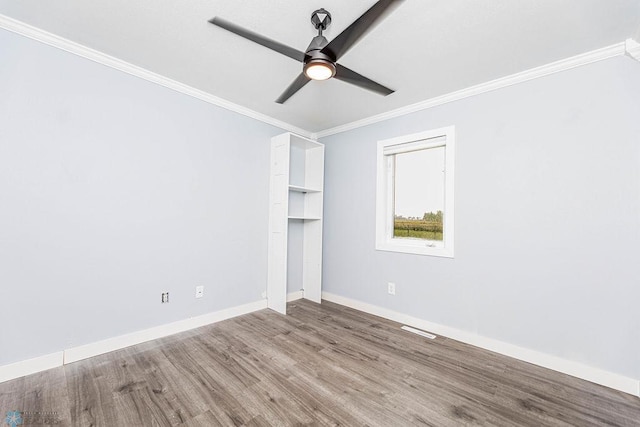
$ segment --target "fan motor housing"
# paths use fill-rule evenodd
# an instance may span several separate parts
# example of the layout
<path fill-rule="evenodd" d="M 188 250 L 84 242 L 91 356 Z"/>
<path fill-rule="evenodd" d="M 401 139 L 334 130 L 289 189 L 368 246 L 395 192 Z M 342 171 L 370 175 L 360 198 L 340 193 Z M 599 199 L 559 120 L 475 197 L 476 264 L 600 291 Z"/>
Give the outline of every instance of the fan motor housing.
<path fill-rule="evenodd" d="M 312 40 L 308 46 L 306 50 L 306 55 L 310 55 L 312 51 L 318 51 L 322 49 L 328 44 L 328 41 L 324 36 L 320 35 L 316 35 Z"/>
<path fill-rule="evenodd" d="M 306 69 L 314 65 L 323 65 L 332 71 L 331 78 L 335 75 L 336 72 L 335 59 L 328 55 L 322 52 L 322 50 L 328 43 L 327 39 L 323 36 L 319 35 L 312 40 L 307 49 L 304 64 L 304 69 L 306 75 Z"/>

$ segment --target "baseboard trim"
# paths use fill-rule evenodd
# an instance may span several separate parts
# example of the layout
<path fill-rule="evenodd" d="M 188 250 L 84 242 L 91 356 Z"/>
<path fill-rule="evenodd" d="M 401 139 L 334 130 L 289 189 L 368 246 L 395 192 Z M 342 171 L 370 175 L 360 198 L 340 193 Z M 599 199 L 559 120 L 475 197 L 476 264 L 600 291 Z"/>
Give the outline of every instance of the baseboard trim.
<path fill-rule="evenodd" d="M 322 292 L 322 299 L 371 314 L 450 338 L 488 350 L 569 375 L 640 397 L 640 379 L 635 379 L 544 353 L 528 349 L 454 328 L 431 322 L 384 308 L 327 292 Z"/>
<path fill-rule="evenodd" d="M 127 347 L 204 326 L 252 312 L 267 308 L 266 299 L 255 302 L 222 310 L 156 327 L 135 332 L 64 350 L 64 364 L 72 363 L 81 360 Z"/>
<path fill-rule="evenodd" d="M 63 362 L 63 351 L 53 353 L 49 354 L 18 362 L 2 366 L 0 366 L 0 383 L 42 371 L 61 366 Z"/>
<path fill-rule="evenodd" d="M 298 291 L 296 291 L 288 293 L 287 296 L 287 302 L 290 302 L 304 298 L 304 291 L 302 290 Z"/>
<path fill-rule="evenodd" d="M 234 307 L 151 328 L 67 349 L 54 353 L 6 365 L 0 367 L 0 382 L 7 381 L 88 358 L 167 336 L 197 328 L 267 308 L 266 299 Z"/>

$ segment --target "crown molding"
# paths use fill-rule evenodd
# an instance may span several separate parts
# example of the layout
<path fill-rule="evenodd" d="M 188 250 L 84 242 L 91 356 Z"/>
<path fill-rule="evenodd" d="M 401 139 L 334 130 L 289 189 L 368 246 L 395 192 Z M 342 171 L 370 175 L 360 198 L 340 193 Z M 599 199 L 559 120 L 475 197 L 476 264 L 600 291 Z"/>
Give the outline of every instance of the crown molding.
<path fill-rule="evenodd" d="M 32 26 L 16 19 L 0 14 L 0 28 L 10 31 L 101 64 L 157 84 L 203 101 L 225 109 L 251 118 L 296 134 L 310 138 L 312 137 L 312 133 L 306 130 L 239 105 L 153 72 L 80 44 Z"/>
<path fill-rule="evenodd" d="M 225 109 L 282 129 L 314 140 L 430 108 L 513 85 L 617 56 L 626 55 L 640 62 L 640 43 L 632 39 L 589 52 L 480 84 L 383 113 L 314 133 L 226 100 L 140 67 L 30 25 L 0 13 L 0 28 L 13 32 L 93 61 L 168 88 Z"/>
<path fill-rule="evenodd" d="M 314 139 L 325 137 L 412 113 L 495 90 L 571 69 L 602 60 L 631 53 L 627 47 L 629 40 L 599 49 L 531 69 L 457 91 L 423 101 L 370 117 L 321 131 L 313 135 Z M 632 46 L 634 54 L 638 54 L 637 47 Z"/>
<path fill-rule="evenodd" d="M 635 60 L 640 62 L 640 43 L 633 39 L 627 39 L 625 42 L 625 53 L 630 57 Z"/>

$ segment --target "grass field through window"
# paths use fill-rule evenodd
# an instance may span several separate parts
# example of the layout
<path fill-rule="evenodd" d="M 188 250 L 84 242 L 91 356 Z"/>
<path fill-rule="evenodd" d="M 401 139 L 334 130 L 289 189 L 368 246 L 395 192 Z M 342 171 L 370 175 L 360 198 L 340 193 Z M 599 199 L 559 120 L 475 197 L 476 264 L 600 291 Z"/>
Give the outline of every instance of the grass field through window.
<path fill-rule="evenodd" d="M 428 240 L 443 241 L 443 226 L 442 221 L 438 221 L 419 219 L 395 218 L 394 223 L 394 238 L 415 238 Z"/>

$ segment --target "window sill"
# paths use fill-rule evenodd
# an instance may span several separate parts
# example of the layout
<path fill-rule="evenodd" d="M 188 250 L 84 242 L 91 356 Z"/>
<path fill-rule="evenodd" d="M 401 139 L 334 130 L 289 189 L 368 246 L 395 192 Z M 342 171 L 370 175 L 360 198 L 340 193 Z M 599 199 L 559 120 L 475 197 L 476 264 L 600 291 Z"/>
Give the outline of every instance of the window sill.
<path fill-rule="evenodd" d="M 443 247 L 431 247 L 427 246 L 423 243 L 419 243 L 409 244 L 405 242 L 394 240 L 376 244 L 376 250 L 377 250 L 411 254 L 432 256 L 450 258 L 454 258 L 453 250 Z"/>

